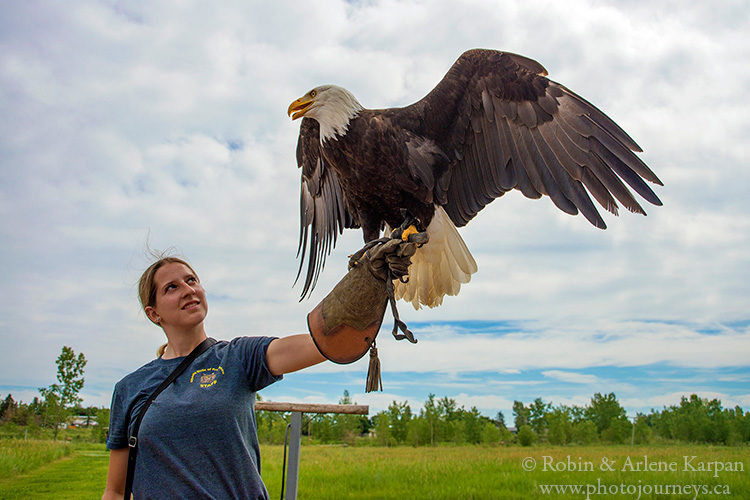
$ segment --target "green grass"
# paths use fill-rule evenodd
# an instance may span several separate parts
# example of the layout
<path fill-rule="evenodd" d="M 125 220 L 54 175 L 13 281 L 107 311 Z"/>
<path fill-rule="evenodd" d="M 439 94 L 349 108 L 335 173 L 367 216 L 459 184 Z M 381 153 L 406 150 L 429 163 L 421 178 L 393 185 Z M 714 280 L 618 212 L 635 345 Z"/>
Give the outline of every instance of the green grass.
<path fill-rule="evenodd" d="M 18 499 L 41 498 L 66 500 L 71 499 L 100 499 L 106 483 L 106 477 L 109 458 L 109 452 L 101 445 L 80 445 L 68 456 L 53 461 L 36 469 L 29 473 L 21 474 L 11 479 L 0 481 L 0 499 Z"/>
<path fill-rule="evenodd" d="M 750 448 L 678 445 L 674 446 L 648 446 L 631 448 L 627 446 L 558 447 L 544 446 L 530 448 L 462 446 L 426 448 L 399 447 L 395 448 L 382 448 L 326 446 L 306 447 L 302 448 L 299 484 L 299 498 L 379 499 L 384 498 L 461 499 L 578 498 L 586 498 L 583 494 L 541 494 L 538 484 L 583 484 L 624 485 L 706 484 L 710 486 L 728 484 L 733 498 L 750 498 Z M 713 473 L 675 472 L 628 472 L 619 470 L 628 456 L 633 462 L 642 461 L 645 454 L 650 461 L 677 462 L 682 469 L 683 456 L 697 456 L 696 461 L 741 461 L 746 472 L 725 472 L 714 478 Z M 279 498 L 282 446 L 263 448 L 263 476 L 272 498 Z M 593 472 L 569 471 L 543 471 L 544 456 L 552 457 L 555 462 L 565 461 L 568 454 L 573 462 L 592 462 L 596 468 Z M 616 461 L 615 472 L 603 472 L 597 469 L 605 457 Z M 526 457 L 534 458 L 538 465 L 534 472 L 525 472 L 521 465 Z M 672 495 L 663 498 L 695 498 L 691 495 Z M 638 498 L 630 495 L 606 495 L 615 498 Z M 652 494 L 641 498 L 655 498 Z"/>
<path fill-rule="evenodd" d="M 595 484 L 598 479 L 604 485 L 693 484 L 728 485 L 730 493 L 726 498 L 750 498 L 750 447 L 720 447 L 689 445 L 659 446 L 625 446 L 557 447 L 543 446 L 527 448 L 513 447 L 448 446 L 417 448 L 408 447 L 386 448 L 379 447 L 311 446 L 302 445 L 299 490 L 299 499 L 395 499 L 412 498 L 435 499 L 522 499 L 585 498 L 585 494 L 541 494 L 539 484 Z M 71 453 L 42 466 L 0 481 L 0 499 L 33 498 L 77 499 L 100 498 L 106 479 L 108 453 L 102 445 L 81 445 L 74 445 Z M 283 446 L 262 446 L 262 474 L 272 499 L 279 499 Z M 542 471 L 545 455 L 564 462 L 569 455 L 573 462 L 592 462 L 597 468 L 604 457 L 616 461 L 616 472 Z M 685 472 L 681 470 L 685 455 L 697 457 L 696 462 L 742 462 L 745 472 L 721 472 L 716 478 L 712 472 Z M 644 454 L 650 461 L 677 462 L 681 469 L 674 472 L 629 472 L 619 470 L 628 456 L 634 462 L 643 460 Z M 642 495 L 641 498 L 692 499 L 696 496 L 692 493 L 683 495 Z M 523 471 L 522 462 L 528 456 L 537 461 L 537 469 L 532 472 Z M 607 494 L 590 498 L 636 499 L 637 495 Z M 718 495 L 702 494 L 697 498 L 708 498 Z"/>
<path fill-rule="evenodd" d="M 0 478 L 9 478 L 38 467 L 46 463 L 72 453 L 72 447 L 69 443 L 61 441 L 8 439 L 0 439 Z"/>

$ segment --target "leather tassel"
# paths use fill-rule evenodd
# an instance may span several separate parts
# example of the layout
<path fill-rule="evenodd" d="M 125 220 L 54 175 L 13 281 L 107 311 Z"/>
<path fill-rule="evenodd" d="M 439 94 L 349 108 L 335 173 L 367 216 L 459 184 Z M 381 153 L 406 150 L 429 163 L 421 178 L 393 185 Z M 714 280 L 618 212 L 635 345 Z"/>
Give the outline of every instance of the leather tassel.
<path fill-rule="evenodd" d="M 370 359 L 366 383 L 366 392 L 371 392 L 380 390 L 382 393 L 382 385 L 380 365 L 377 349 L 374 341 L 370 349 Z"/>

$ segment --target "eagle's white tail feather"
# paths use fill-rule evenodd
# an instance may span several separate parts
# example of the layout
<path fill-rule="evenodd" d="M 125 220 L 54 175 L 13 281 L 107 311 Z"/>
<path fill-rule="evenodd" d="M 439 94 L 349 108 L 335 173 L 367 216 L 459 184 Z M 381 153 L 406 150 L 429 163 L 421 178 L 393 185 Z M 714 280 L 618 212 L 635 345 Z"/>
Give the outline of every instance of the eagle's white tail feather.
<path fill-rule="evenodd" d="M 477 265 L 455 226 L 442 207 L 436 206 L 435 214 L 427 229 L 430 241 L 417 250 L 411 261 L 409 272 L 409 281 L 405 284 L 395 281 L 395 297 L 412 303 L 416 310 L 422 306 L 435 307 L 441 304 L 444 296 L 458 294 L 461 284 L 469 282 L 472 274 L 477 271 Z"/>

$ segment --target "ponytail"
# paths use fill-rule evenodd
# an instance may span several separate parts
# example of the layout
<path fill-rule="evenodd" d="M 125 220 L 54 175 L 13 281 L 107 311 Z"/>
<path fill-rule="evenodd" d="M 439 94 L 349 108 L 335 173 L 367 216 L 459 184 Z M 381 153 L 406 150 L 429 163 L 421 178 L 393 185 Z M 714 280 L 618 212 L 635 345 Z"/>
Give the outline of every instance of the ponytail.
<path fill-rule="evenodd" d="M 156 352 L 157 352 L 157 357 L 161 357 L 165 352 L 166 348 L 168 345 L 168 343 L 165 343 L 159 347 Z"/>

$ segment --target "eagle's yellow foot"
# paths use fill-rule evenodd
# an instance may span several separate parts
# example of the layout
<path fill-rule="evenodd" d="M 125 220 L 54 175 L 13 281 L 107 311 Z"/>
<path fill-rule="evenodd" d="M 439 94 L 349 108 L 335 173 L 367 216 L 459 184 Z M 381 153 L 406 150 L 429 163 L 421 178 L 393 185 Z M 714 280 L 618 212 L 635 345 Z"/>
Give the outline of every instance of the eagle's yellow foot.
<path fill-rule="evenodd" d="M 405 229 L 403 231 L 401 235 L 401 239 L 406 242 L 408 239 L 409 235 L 418 233 L 419 232 L 415 225 L 412 224 Z"/>

